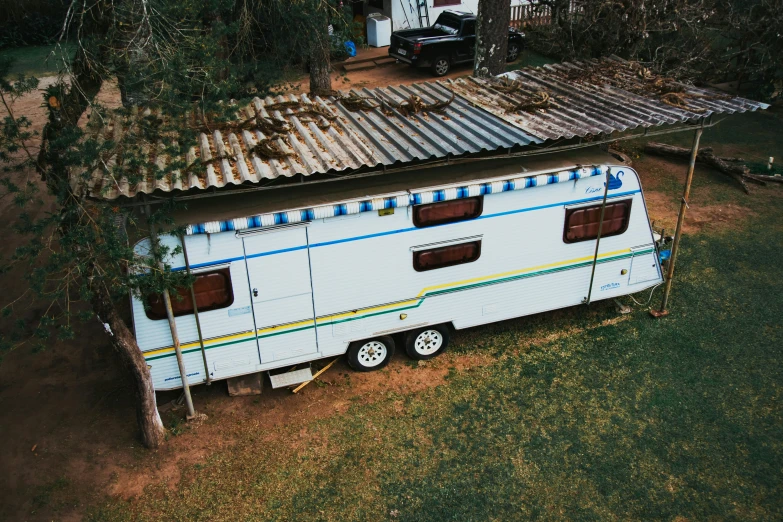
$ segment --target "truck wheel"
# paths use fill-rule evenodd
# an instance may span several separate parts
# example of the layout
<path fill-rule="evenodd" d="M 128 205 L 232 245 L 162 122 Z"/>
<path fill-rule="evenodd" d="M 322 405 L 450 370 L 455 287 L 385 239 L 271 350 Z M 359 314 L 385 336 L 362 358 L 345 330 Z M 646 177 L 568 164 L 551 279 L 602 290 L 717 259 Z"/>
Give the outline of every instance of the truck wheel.
<path fill-rule="evenodd" d="M 513 62 L 517 60 L 519 56 L 521 49 L 519 44 L 517 43 L 510 42 L 508 45 L 506 62 Z"/>
<path fill-rule="evenodd" d="M 450 338 L 450 334 L 448 328 L 444 325 L 439 325 L 423 328 L 411 331 L 406 334 L 405 346 L 407 355 L 414 360 L 426 360 L 431 359 L 444 352 L 448 345 Z"/>
<path fill-rule="evenodd" d="M 348 356 L 348 362 L 352 369 L 362 372 L 374 371 L 385 367 L 389 362 L 395 350 L 395 344 L 392 338 L 388 336 L 379 337 L 350 343 L 347 354 Z"/>
<path fill-rule="evenodd" d="M 449 72 L 450 68 L 450 62 L 447 56 L 442 56 L 437 58 L 433 61 L 432 70 L 434 75 L 438 77 L 444 76 Z"/>

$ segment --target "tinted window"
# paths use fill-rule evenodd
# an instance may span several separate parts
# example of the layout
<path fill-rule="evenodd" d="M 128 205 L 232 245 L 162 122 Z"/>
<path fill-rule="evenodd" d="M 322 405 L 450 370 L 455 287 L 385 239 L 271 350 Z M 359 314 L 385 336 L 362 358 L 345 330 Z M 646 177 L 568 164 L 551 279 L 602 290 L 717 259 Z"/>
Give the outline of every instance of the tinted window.
<path fill-rule="evenodd" d="M 566 210 L 565 226 L 563 239 L 567 243 L 573 243 L 597 238 L 602 204 L 597 205 Z M 617 235 L 624 233 L 628 226 L 631 207 L 631 199 L 619 202 L 606 204 L 601 236 L 605 237 Z"/>
<path fill-rule="evenodd" d="M 418 205 L 413 207 L 413 222 L 415 226 L 420 228 L 473 219 L 481 215 L 483 208 L 483 196 L 474 197 L 449 201 Z"/>
<path fill-rule="evenodd" d="M 199 312 L 204 312 L 224 308 L 230 306 L 234 300 L 229 267 L 224 269 L 201 273 L 196 275 L 193 287 Z M 171 298 L 172 309 L 175 317 L 195 313 L 189 287 L 177 289 L 176 295 L 172 293 Z M 167 318 L 163 294 L 153 294 L 147 300 L 146 314 L 148 318 L 155 320 Z"/>
<path fill-rule="evenodd" d="M 460 24 L 460 20 L 456 17 L 452 15 L 444 13 L 445 14 L 440 15 L 437 20 L 433 27 L 438 30 L 445 32 L 446 34 L 455 35 L 459 32 Z M 444 5 L 451 5 L 449 4 L 441 4 Z"/>
<path fill-rule="evenodd" d="M 413 252 L 413 266 L 415 270 L 420 272 L 430 270 L 461 264 L 474 262 L 480 257 L 481 249 L 481 241 L 473 241 L 475 242 L 463 243 Z"/>
<path fill-rule="evenodd" d="M 470 20 L 465 22 L 463 36 L 470 36 L 475 35 L 476 24 L 475 20 Z"/>

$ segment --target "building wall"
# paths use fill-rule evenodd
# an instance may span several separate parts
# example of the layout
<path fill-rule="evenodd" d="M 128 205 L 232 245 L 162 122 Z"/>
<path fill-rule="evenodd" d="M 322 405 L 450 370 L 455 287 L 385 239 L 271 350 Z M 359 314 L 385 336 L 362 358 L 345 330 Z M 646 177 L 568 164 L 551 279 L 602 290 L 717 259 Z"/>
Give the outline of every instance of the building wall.
<path fill-rule="evenodd" d="M 419 22 L 416 7 L 416 0 L 384 0 L 382 13 L 391 18 L 392 22 L 393 30 L 398 30 L 410 28 L 419 28 Z M 440 13 L 446 10 L 470 12 L 476 14 L 477 12 L 479 0 L 462 0 L 457 4 L 440 7 L 434 7 L 435 0 L 426 0 L 429 10 L 430 24 L 434 23 Z M 519 5 L 531 3 L 527 0 L 510 0 L 510 5 Z M 381 12 L 381 10 L 367 6 L 366 13 L 377 12 Z"/>

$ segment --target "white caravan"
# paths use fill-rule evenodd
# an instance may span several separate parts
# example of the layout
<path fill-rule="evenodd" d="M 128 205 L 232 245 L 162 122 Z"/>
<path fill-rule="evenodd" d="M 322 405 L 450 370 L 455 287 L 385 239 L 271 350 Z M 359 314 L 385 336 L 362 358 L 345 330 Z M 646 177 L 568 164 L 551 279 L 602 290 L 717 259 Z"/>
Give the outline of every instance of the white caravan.
<path fill-rule="evenodd" d="M 426 360 L 444 351 L 451 331 L 574 305 L 634 293 L 661 283 L 662 273 L 639 179 L 635 171 L 603 153 L 579 151 L 542 159 L 514 159 L 473 161 L 445 167 L 423 168 L 370 177 L 192 200 L 179 221 L 189 224 L 185 243 L 192 272 L 204 347 L 203 353 L 189 292 L 183 289 L 173 303 L 189 384 L 221 379 L 280 368 L 344 354 L 353 368 L 362 371 L 381 369 L 395 352 L 395 337 L 410 357 Z M 150 366 L 156 390 L 182 387 L 162 298 L 152 297 L 146 304 L 134 297 L 132 305 L 136 338 Z M 608 171 L 609 179 L 600 246 L 596 257 L 596 240 Z M 175 271 L 186 268 L 182 254 L 168 261 Z M 179 238 L 166 236 L 160 239 L 171 247 L 179 246 Z M 150 246 L 145 239 L 135 247 L 142 255 Z M 592 290 L 588 287 L 595 268 Z"/>

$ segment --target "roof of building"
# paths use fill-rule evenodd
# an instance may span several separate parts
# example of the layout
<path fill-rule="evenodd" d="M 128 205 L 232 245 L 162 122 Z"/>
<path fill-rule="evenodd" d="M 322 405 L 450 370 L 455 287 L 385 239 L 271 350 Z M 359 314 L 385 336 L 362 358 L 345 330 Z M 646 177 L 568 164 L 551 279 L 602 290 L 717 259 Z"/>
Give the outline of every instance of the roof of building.
<path fill-rule="evenodd" d="M 270 182 L 299 175 L 338 174 L 500 150 L 519 149 L 553 140 L 606 135 L 631 129 L 698 121 L 713 114 L 742 112 L 768 108 L 765 104 L 678 83 L 653 75 L 639 65 L 615 59 L 560 64 L 518 70 L 491 80 L 463 78 L 447 82 L 437 81 L 404 86 L 357 90 L 328 97 L 289 96 L 254 100 L 238 110 L 237 119 L 256 122 L 248 129 L 202 133 L 185 158 L 187 165 L 199 164 L 204 166 L 156 179 L 152 176 L 136 184 L 111 176 L 112 159 L 107 162 L 108 167 L 96 170 L 84 188 L 92 197 L 111 200 L 145 193 L 219 189 Z M 118 137 L 117 119 L 101 128 L 106 135 Z M 157 157 L 157 166 L 164 168 L 168 158 Z M 273 133 L 268 124 L 285 129 Z M 265 152 L 264 146 L 272 146 L 273 154 Z"/>

